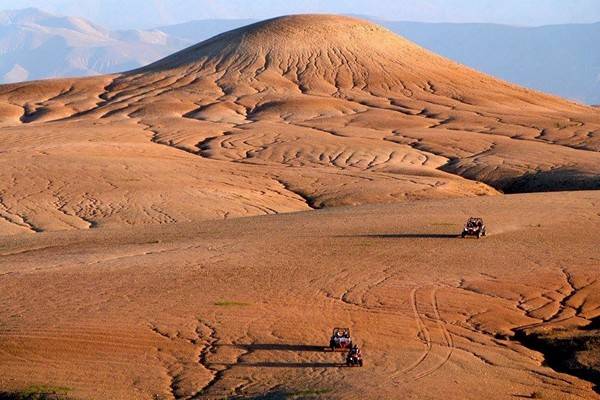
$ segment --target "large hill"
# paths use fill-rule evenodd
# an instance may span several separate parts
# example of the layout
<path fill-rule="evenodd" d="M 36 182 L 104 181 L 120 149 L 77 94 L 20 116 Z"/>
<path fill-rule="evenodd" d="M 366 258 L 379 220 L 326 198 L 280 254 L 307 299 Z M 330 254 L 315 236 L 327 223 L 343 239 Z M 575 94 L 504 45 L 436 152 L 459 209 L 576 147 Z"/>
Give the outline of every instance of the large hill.
<path fill-rule="evenodd" d="M 502 25 L 486 23 L 433 23 L 381 20 L 373 19 L 373 21 L 410 40 L 434 52 L 475 69 L 523 86 L 590 104 L 600 101 L 600 54 L 592 50 L 600 38 L 600 23 L 552 25 L 535 27 Z M 240 27 L 250 22 L 246 20 L 199 20 L 186 23 L 156 28 L 170 35 L 192 42 L 202 41 L 225 30 Z"/>
<path fill-rule="evenodd" d="M 0 88 L 0 111 L 4 147 L 1 189 L 5 224 L 10 227 L 37 230 L 77 228 L 124 222 L 129 224 L 188 220 L 198 216 L 217 218 L 335 206 L 429 198 L 486 195 L 497 193 L 597 188 L 600 168 L 600 114 L 597 110 L 508 84 L 464 67 L 429 52 L 379 26 L 349 18 L 322 16 L 297 16 L 272 20 L 222 34 L 139 70 L 119 75 L 6 85 Z"/>

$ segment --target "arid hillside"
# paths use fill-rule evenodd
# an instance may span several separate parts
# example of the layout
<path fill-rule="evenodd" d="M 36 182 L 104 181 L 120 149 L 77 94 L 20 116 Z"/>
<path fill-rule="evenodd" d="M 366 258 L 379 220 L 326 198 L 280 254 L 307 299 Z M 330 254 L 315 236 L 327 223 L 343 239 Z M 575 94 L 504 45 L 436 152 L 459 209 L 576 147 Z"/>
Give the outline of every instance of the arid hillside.
<path fill-rule="evenodd" d="M 0 231 L 6 233 L 176 222 L 266 214 L 343 205 L 390 203 L 406 200 L 491 195 L 496 193 L 598 188 L 600 167 L 600 110 L 516 87 L 443 59 L 371 23 L 344 17 L 310 15 L 278 18 L 222 34 L 140 70 L 112 76 L 31 82 L 0 87 L 0 120 L 2 143 L 0 158 Z"/>

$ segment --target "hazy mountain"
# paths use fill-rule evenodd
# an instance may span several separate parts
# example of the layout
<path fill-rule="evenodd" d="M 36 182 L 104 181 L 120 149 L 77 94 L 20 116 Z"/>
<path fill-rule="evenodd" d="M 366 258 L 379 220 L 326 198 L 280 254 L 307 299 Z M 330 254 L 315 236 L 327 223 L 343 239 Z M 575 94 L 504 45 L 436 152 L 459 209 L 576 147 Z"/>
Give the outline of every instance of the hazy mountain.
<path fill-rule="evenodd" d="M 185 46 L 186 42 L 171 37 L 160 31 L 138 31 L 134 30 L 122 31 L 110 31 L 81 18 L 57 16 L 30 8 L 23 10 L 0 12 L 0 82 L 10 82 L 64 76 L 84 76 L 126 70 L 139 67 L 153 61 Z"/>
<path fill-rule="evenodd" d="M 489 24 L 442 24 L 399 22 L 382 22 L 390 29 L 433 51 L 476 69 L 521 85 L 592 104 L 600 103 L 600 53 L 597 49 L 600 42 L 600 23 L 560 25 L 537 27 L 517 27 Z"/>

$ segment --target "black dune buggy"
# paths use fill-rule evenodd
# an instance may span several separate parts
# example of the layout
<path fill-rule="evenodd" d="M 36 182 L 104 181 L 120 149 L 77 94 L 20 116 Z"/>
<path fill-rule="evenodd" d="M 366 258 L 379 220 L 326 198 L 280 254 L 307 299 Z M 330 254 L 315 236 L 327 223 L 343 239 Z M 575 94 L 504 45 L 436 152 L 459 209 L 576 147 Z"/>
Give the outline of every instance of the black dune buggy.
<path fill-rule="evenodd" d="M 483 218 L 479 218 L 471 217 L 467 222 L 461 234 L 461 237 L 464 238 L 468 236 L 475 236 L 479 238 L 486 236 L 487 232 L 486 231 L 486 227 L 482 219 Z"/>

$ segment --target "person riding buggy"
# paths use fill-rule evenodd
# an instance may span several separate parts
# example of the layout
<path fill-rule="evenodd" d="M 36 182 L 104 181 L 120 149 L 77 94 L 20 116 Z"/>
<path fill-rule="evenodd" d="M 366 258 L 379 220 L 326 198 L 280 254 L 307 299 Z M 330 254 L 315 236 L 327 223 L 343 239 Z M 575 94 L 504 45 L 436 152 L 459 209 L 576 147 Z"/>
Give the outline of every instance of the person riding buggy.
<path fill-rule="evenodd" d="M 346 365 L 349 366 L 363 366 L 363 363 L 362 354 L 360 350 L 357 345 L 353 345 L 346 357 Z"/>
<path fill-rule="evenodd" d="M 480 239 L 482 236 L 486 236 L 486 227 L 482 219 L 483 218 L 478 218 L 472 217 L 468 219 L 468 220 L 461 234 L 461 237 L 464 238 L 467 236 L 475 236 Z"/>
<path fill-rule="evenodd" d="M 334 328 L 332 335 L 330 339 L 330 347 L 332 351 L 339 349 L 350 349 L 352 346 L 352 341 L 350 337 L 350 333 L 349 328 Z"/>

